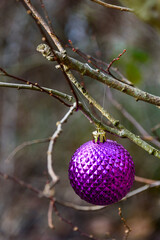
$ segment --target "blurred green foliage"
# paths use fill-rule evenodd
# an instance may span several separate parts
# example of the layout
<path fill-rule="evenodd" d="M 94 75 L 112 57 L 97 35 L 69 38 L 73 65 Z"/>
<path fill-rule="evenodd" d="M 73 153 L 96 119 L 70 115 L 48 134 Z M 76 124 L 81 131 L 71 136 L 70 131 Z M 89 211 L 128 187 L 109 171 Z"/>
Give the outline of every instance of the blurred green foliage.
<path fill-rule="evenodd" d="M 126 77 L 134 84 L 136 85 L 140 83 L 143 79 L 144 80 L 143 76 L 143 72 L 142 70 L 143 64 L 145 64 L 150 59 L 149 54 L 141 49 L 135 48 L 136 49 L 131 48 L 133 49 L 128 48 L 130 49 L 127 52 L 129 56 L 128 57 L 128 61 L 124 64 L 125 68 Z"/>
<path fill-rule="evenodd" d="M 157 29 L 160 30 L 160 0 L 120 0 L 120 2 L 126 6 L 127 6 L 133 9 L 135 13 L 140 19 L 150 24 Z"/>
<path fill-rule="evenodd" d="M 125 65 L 126 67 L 126 76 L 128 79 L 130 81 L 134 84 L 138 84 L 142 79 L 142 75 L 140 70 L 138 66 L 136 65 L 134 61 L 131 61 Z"/>

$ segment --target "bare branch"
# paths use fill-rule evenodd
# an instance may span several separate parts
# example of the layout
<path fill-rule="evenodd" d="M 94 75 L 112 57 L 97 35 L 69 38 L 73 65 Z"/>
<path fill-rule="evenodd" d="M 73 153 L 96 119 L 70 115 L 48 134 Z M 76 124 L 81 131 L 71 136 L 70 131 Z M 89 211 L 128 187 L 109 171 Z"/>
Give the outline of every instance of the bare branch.
<path fill-rule="evenodd" d="M 132 191 L 126 195 L 127 196 L 122 199 L 123 200 L 124 200 L 131 197 L 143 192 L 151 188 L 158 187 L 160 186 L 160 181 L 156 181 L 150 184 L 147 184 L 143 186 Z"/>
<path fill-rule="evenodd" d="M 39 88 L 40 91 L 46 93 L 52 97 L 54 97 L 55 98 L 68 107 L 72 106 L 71 105 L 63 101 L 62 99 L 50 92 L 49 92 L 38 84 L 39 83 L 34 83 L 22 78 L 12 75 L 8 73 L 2 68 L 0 68 L 0 75 L 8 77 L 19 81 L 27 83 L 27 85 L 31 85 L 32 87 L 32 85 L 38 88 Z"/>
<path fill-rule="evenodd" d="M 38 196 L 41 195 L 41 191 L 34 187 L 30 184 L 26 183 L 20 179 L 12 175 L 9 175 L 4 173 L 0 171 L 0 175 L 3 179 L 8 180 L 10 180 L 23 187 L 37 194 Z"/>
<path fill-rule="evenodd" d="M 64 59 L 66 55 L 66 51 L 63 47 L 60 41 L 54 32 L 49 19 L 46 11 L 45 8 L 44 8 L 46 19 L 47 17 L 48 25 L 47 24 L 44 20 L 36 10 L 33 6 L 30 1 L 24 0 L 23 0 L 28 8 L 31 10 L 32 14 L 36 20 L 40 23 L 49 35 L 57 47 L 60 52 L 62 53 Z M 77 106 L 76 109 L 78 109 L 78 98 L 71 83 L 70 78 L 68 74 L 69 71 L 71 76 L 72 74 L 69 70 L 67 66 L 60 61 L 56 56 L 54 51 L 52 49 L 51 51 L 54 56 L 54 58 L 58 63 L 64 75 L 67 82 L 68 83 L 71 90 L 75 98 Z M 43 34 L 43 30 L 41 28 L 41 30 Z M 44 2 L 42 1 L 41 1 L 42 3 Z M 37 21 L 36 22 L 37 24 Z"/>
<path fill-rule="evenodd" d="M 52 180 L 52 184 L 51 184 L 52 186 L 56 184 L 56 183 L 59 179 L 59 178 L 55 173 L 52 166 L 53 162 L 52 161 L 52 154 L 53 146 L 60 133 L 62 132 L 62 124 L 67 121 L 67 120 L 71 114 L 72 114 L 76 107 L 76 103 L 74 103 L 72 107 L 69 110 L 65 116 L 58 122 L 57 123 L 57 128 L 53 135 L 52 136 L 50 140 L 50 141 L 47 153 L 47 164 L 48 172 Z"/>
<path fill-rule="evenodd" d="M 64 49 L 60 42 L 58 38 L 53 31 L 52 32 L 50 28 L 44 20 L 36 10 L 33 6 L 30 1 L 26 0 L 23 0 L 27 6 L 31 11 L 34 15 L 34 18 L 40 22 L 38 23 L 42 23 L 41 24 L 49 35 L 59 50 L 59 51 L 63 53 L 64 51 Z"/>
<path fill-rule="evenodd" d="M 159 129 L 160 127 L 160 123 L 159 123 L 150 130 L 153 132 Z"/>
<path fill-rule="evenodd" d="M 160 138 L 156 131 L 160 128 L 160 123 L 158 124 L 151 129 L 152 133 L 154 134 L 158 141 L 160 141 Z"/>
<path fill-rule="evenodd" d="M 149 179 L 137 176 L 135 176 L 135 181 L 148 184 L 151 184 L 156 182 L 156 180 Z"/>
<path fill-rule="evenodd" d="M 133 12 L 133 9 L 128 8 L 120 6 L 109 4 L 100 0 L 89 0 L 96 3 L 107 8 L 111 8 L 117 10 L 129 12 Z"/>
<path fill-rule="evenodd" d="M 40 0 L 42 10 L 43 10 L 45 16 L 45 20 L 46 19 L 51 32 L 55 32 L 53 30 L 52 24 L 47 11 L 44 3 L 43 0 Z"/>
<path fill-rule="evenodd" d="M 37 26 L 38 27 L 40 32 L 42 36 L 42 41 L 48 44 L 49 46 L 50 44 L 47 34 L 46 36 L 46 33 L 42 27 L 39 23 L 37 19 L 35 18 L 33 13 L 32 12 L 23 1 L 24 0 L 20 1 L 25 9 L 26 9 L 27 14 L 30 15 L 35 22 Z"/>
<path fill-rule="evenodd" d="M 40 88 L 37 87 L 32 85 L 33 84 L 28 85 L 24 84 L 8 83 L 4 82 L 0 82 L 0 87 L 15 88 L 18 90 L 24 89 L 29 90 L 33 90 L 42 92 Z M 50 96 L 51 96 L 50 94 L 53 94 L 58 96 L 69 101 L 70 103 L 71 101 L 72 103 L 73 97 L 69 95 L 53 89 L 44 87 L 42 86 L 43 89 L 48 92 Z"/>
<path fill-rule="evenodd" d="M 118 55 L 118 57 L 113 59 L 109 64 L 107 68 L 107 70 L 111 75 L 110 71 L 111 66 L 112 68 L 113 63 L 119 60 L 120 60 L 120 58 L 126 51 L 126 49 L 124 49 L 123 52 Z"/>
<path fill-rule="evenodd" d="M 63 206 L 64 206 L 80 211 L 97 211 L 105 208 L 107 206 L 82 206 L 75 204 L 71 202 L 63 201 L 58 199 L 54 200 L 59 204 Z"/>
<path fill-rule="evenodd" d="M 17 153 L 18 152 L 24 148 L 24 147 L 29 146 L 35 144 L 47 142 L 51 141 L 50 140 L 50 138 L 46 138 L 42 139 L 38 139 L 24 142 L 15 148 L 11 153 L 6 160 L 7 161 L 9 161 L 13 159 L 13 158 Z"/>
<path fill-rule="evenodd" d="M 120 91 L 135 98 L 136 101 L 140 101 L 139 100 L 153 104 L 157 106 L 160 106 L 160 97 L 141 90 L 133 86 L 131 86 L 115 79 L 111 76 L 103 73 L 98 69 L 94 69 L 87 64 L 85 62 L 85 64 L 77 60 L 66 55 L 64 58 L 64 55 L 56 51 L 55 50 L 56 57 L 64 64 L 70 69 L 71 69 L 75 70 L 79 72 L 83 75 L 85 75 L 97 80 L 109 86 L 110 87 Z M 37 51 L 41 52 L 45 58 L 46 57 L 49 61 L 55 61 L 54 57 L 51 53 L 49 46 L 48 49 L 46 44 L 41 44 L 37 46 Z"/>
<path fill-rule="evenodd" d="M 130 232 L 131 232 L 131 229 L 127 224 L 126 220 L 123 216 L 121 208 L 118 208 L 119 214 L 120 217 L 125 229 L 125 234 L 123 240 L 127 240 Z"/>
<path fill-rule="evenodd" d="M 71 226 L 73 231 L 75 232 L 79 232 L 81 236 L 84 236 L 90 239 L 95 240 L 100 240 L 97 238 L 93 237 L 93 235 L 89 234 L 86 233 L 81 231 L 77 226 L 73 225 L 73 223 L 69 220 L 64 218 L 57 209 L 55 205 L 53 205 L 54 211 L 55 213 L 61 221 L 65 222 Z"/>
<path fill-rule="evenodd" d="M 53 223 L 52 217 L 53 211 L 53 209 L 54 201 L 51 200 L 49 204 L 48 215 L 48 224 L 49 228 L 54 229 L 55 227 Z"/>

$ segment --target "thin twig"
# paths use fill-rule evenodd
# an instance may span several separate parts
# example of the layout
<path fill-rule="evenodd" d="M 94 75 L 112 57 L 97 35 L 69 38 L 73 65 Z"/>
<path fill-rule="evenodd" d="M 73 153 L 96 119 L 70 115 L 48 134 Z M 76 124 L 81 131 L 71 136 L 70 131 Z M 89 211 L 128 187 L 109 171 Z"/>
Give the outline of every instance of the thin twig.
<path fill-rule="evenodd" d="M 127 240 L 129 236 L 129 234 L 131 231 L 131 229 L 127 224 L 126 220 L 123 216 L 121 208 L 118 208 L 119 215 L 124 226 L 125 230 L 125 234 L 123 240 Z"/>
<path fill-rule="evenodd" d="M 12 175 L 7 174 L 2 172 L 3 171 L 0 171 L 0 175 L 3 179 L 7 180 L 11 180 L 17 184 L 29 190 L 30 190 L 38 195 L 38 196 L 42 194 L 42 192 L 38 189 L 34 187 L 30 184 L 26 183 L 20 179 Z"/>
<path fill-rule="evenodd" d="M 44 3 L 43 0 L 40 0 L 42 11 L 43 9 L 44 14 L 46 19 L 51 32 L 55 32 L 53 30 L 52 24 L 47 11 Z"/>
<path fill-rule="evenodd" d="M 158 141 L 160 141 L 160 138 L 156 131 L 160 128 L 160 123 L 158 124 L 151 129 L 152 133 L 154 134 Z"/>
<path fill-rule="evenodd" d="M 36 86 L 31 85 L 33 84 L 28 85 L 24 84 L 9 83 L 7 82 L 8 83 L 4 82 L 0 82 L 0 87 L 15 88 L 18 90 L 24 89 L 29 90 L 33 90 L 42 92 L 41 89 Z M 72 96 L 65 93 L 63 93 L 59 91 L 49 88 L 44 87 L 42 86 L 43 89 L 48 92 L 48 94 L 51 96 L 53 96 L 49 94 L 57 95 L 57 96 L 67 100 L 70 102 L 74 101 L 73 100 L 73 97 Z"/>
<path fill-rule="evenodd" d="M 156 182 L 156 180 L 149 179 L 138 176 L 135 176 L 135 181 L 148 184 L 151 184 Z"/>
<path fill-rule="evenodd" d="M 79 232 L 81 236 L 84 236 L 90 239 L 95 240 L 99 240 L 99 239 L 94 237 L 93 235 L 89 234 L 86 233 L 81 231 L 77 226 L 73 225 L 73 223 L 69 220 L 64 218 L 57 209 L 55 205 L 53 205 L 54 210 L 55 214 L 59 217 L 60 220 L 65 222 L 71 226 L 73 231 L 75 232 Z"/>
<path fill-rule="evenodd" d="M 16 147 L 10 154 L 7 158 L 6 161 L 6 162 L 12 160 L 13 158 L 17 153 L 18 152 L 24 148 L 24 147 L 29 146 L 35 144 L 47 142 L 51 141 L 50 140 L 50 138 L 46 138 L 42 139 L 38 139 L 24 142 Z"/>
<path fill-rule="evenodd" d="M 62 124 L 67 121 L 67 120 L 71 114 L 72 114 L 76 107 L 76 103 L 73 104 L 73 105 L 65 115 L 58 123 L 57 121 L 57 128 L 56 130 L 50 139 L 50 142 L 48 147 L 47 156 L 47 164 L 48 172 L 52 180 L 52 184 L 50 185 L 55 185 L 56 183 L 59 179 L 59 178 L 55 173 L 52 166 L 53 164 L 52 158 L 52 154 L 53 146 L 60 133 L 62 132 Z"/>
<path fill-rule="evenodd" d="M 153 132 L 160 128 L 160 123 L 159 123 L 150 130 Z"/>
<path fill-rule="evenodd" d="M 49 228 L 54 229 L 55 227 L 53 223 L 52 215 L 53 213 L 53 208 L 54 202 L 52 199 L 49 204 L 48 215 L 48 224 Z"/>
<path fill-rule="evenodd" d="M 27 83 L 27 85 L 32 85 L 40 89 L 40 91 L 46 93 L 52 97 L 53 97 L 55 98 L 68 107 L 71 107 L 71 105 L 65 102 L 60 98 L 52 93 L 49 92 L 38 84 L 39 83 L 34 83 L 30 81 L 24 79 L 10 74 L 6 72 L 3 68 L 0 68 L 0 75 L 4 76 L 20 81 Z"/>
<path fill-rule="evenodd" d="M 107 206 L 83 206 L 75 204 L 71 202 L 61 200 L 56 198 L 55 200 L 56 202 L 57 203 L 62 206 L 63 206 L 74 209 L 74 210 L 83 211 L 97 211 L 105 208 Z"/>
<path fill-rule="evenodd" d="M 124 49 L 123 52 L 118 55 L 118 57 L 113 59 L 109 64 L 107 68 L 107 70 L 109 73 L 110 74 L 111 74 L 110 71 L 111 66 L 112 68 L 113 63 L 119 60 L 120 60 L 120 58 L 126 51 L 126 49 Z"/>
<path fill-rule="evenodd" d="M 118 80 L 123 82 L 131 86 L 134 86 L 134 84 L 130 81 L 121 73 L 117 67 L 113 67 L 112 65 L 111 70 L 119 76 L 117 77 L 120 77 L 120 79 L 118 79 Z M 94 62 L 94 61 L 98 64 L 102 65 L 108 68 L 109 64 L 101 60 L 89 55 L 87 55 L 89 59 Z"/>
<path fill-rule="evenodd" d="M 89 0 L 96 3 L 107 8 L 111 8 L 117 10 L 129 12 L 133 12 L 133 9 L 120 6 L 109 4 L 100 0 Z"/>
<path fill-rule="evenodd" d="M 123 200 L 125 200 L 136 195 L 145 191 L 151 188 L 158 187 L 160 186 L 160 181 L 156 181 L 150 184 L 147 184 L 130 192 L 126 195 L 127 196 L 122 199 Z"/>

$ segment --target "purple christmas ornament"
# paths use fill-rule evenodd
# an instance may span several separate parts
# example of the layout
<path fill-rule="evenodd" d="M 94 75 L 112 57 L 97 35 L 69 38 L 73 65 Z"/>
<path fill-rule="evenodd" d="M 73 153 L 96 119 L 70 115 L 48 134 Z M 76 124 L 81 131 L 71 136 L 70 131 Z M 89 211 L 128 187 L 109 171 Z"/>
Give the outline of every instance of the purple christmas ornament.
<path fill-rule="evenodd" d="M 109 140 L 104 141 L 104 136 L 99 136 L 94 140 L 87 142 L 80 146 L 73 155 L 70 162 L 69 167 L 69 176 L 70 182 L 73 188 L 78 195 L 84 200 L 90 203 L 97 205 L 106 205 L 114 203 L 118 201 L 124 197 L 129 191 L 132 185 L 134 180 L 135 170 L 134 164 L 132 158 L 126 149 L 115 141 Z"/>

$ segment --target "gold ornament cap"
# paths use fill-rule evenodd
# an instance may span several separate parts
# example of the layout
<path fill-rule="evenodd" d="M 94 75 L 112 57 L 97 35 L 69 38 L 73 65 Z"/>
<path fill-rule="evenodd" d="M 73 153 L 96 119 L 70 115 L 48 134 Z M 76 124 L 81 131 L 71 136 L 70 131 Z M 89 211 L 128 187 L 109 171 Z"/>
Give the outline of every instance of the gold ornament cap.
<path fill-rule="evenodd" d="M 106 140 L 106 133 L 103 129 L 99 128 L 97 128 L 97 130 L 91 133 L 93 134 L 93 139 L 94 143 L 104 143 Z"/>

